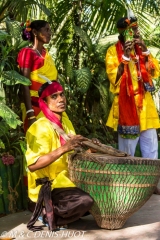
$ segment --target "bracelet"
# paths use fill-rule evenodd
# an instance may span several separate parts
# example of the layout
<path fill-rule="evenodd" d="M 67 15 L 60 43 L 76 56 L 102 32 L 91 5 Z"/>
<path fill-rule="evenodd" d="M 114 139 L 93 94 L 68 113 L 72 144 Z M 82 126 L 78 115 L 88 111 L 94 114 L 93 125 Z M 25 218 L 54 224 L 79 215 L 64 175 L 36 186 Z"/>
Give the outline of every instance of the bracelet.
<path fill-rule="evenodd" d="M 123 59 L 122 58 L 121 62 L 126 65 L 130 62 L 128 61 L 127 61 Z"/>
<path fill-rule="evenodd" d="M 128 61 L 129 63 L 130 60 L 131 59 L 127 57 L 123 55 L 122 54 L 122 59 Z"/>
<path fill-rule="evenodd" d="M 30 120 L 36 118 L 35 116 L 31 116 L 33 117 L 29 117 L 28 120 Z"/>
<path fill-rule="evenodd" d="M 26 111 L 26 115 L 27 114 L 31 112 L 34 112 L 34 109 L 30 109 Z"/>
<path fill-rule="evenodd" d="M 150 54 L 150 50 L 146 50 L 148 51 L 142 52 L 142 55 L 147 56 Z"/>

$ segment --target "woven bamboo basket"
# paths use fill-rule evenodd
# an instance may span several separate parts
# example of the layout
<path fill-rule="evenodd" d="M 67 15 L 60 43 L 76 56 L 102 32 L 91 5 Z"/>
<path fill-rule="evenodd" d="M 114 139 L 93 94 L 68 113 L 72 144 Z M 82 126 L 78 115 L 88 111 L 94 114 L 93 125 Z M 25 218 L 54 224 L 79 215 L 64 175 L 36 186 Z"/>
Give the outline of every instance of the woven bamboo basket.
<path fill-rule="evenodd" d="M 144 204 L 152 195 L 156 186 L 157 186 L 160 175 L 160 160 L 154 160 L 135 157 L 128 156 L 124 157 L 111 156 L 106 154 L 100 154 L 92 153 L 88 154 L 84 153 L 78 153 L 76 154 L 71 154 L 69 158 L 69 172 L 70 178 L 76 185 L 76 186 L 89 193 L 94 198 L 94 204 L 90 211 L 97 223 L 99 227 L 107 229 L 117 229 L 122 228 L 128 218 L 135 212 L 144 205 Z"/>

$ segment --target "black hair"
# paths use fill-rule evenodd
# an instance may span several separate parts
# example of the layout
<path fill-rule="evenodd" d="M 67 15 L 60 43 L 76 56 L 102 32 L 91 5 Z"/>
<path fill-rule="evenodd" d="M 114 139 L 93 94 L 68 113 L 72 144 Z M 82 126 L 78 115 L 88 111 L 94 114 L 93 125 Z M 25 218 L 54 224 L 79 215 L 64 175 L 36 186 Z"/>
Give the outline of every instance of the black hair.
<path fill-rule="evenodd" d="M 42 85 L 39 89 L 38 92 L 39 98 L 41 96 L 44 90 L 48 87 L 49 83 L 47 82 L 43 84 Z"/>
<path fill-rule="evenodd" d="M 127 17 L 124 17 L 120 18 L 117 22 L 117 23 L 116 27 L 119 28 L 127 28 L 128 27 L 128 23 L 124 20 L 129 19 Z M 136 17 L 132 17 L 128 20 L 130 20 L 130 23 L 136 22 L 137 20 L 137 18 Z"/>
<path fill-rule="evenodd" d="M 118 38 L 121 43 L 124 44 L 125 43 L 125 39 L 123 35 L 124 34 L 119 34 Z"/>
<path fill-rule="evenodd" d="M 128 25 L 128 23 L 124 21 L 128 18 L 127 17 L 123 17 L 121 18 L 117 21 L 117 23 L 116 27 L 119 28 L 126 28 Z"/>
<path fill-rule="evenodd" d="M 48 22 L 44 20 L 34 20 L 36 21 L 32 21 L 29 27 L 31 28 L 31 32 L 30 30 L 27 35 L 25 30 L 27 29 L 22 29 L 22 39 L 25 41 L 29 40 L 31 42 L 35 41 L 34 40 L 34 36 L 32 32 L 33 28 L 34 29 L 38 31 L 40 31 L 41 28 L 47 26 L 45 25 L 49 23 Z"/>
<path fill-rule="evenodd" d="M 121 29 L 125 28 L 124 29 L 128 27 L 129 24 L 124 20 L 129 19 L 127 17 L 124 17 L 120 18 L 117 22 L 117 23 L 116 27 L 119 28 L 123 28 Z M 122 33 L 120 33 L 118 37 L 118 38 L 122 44 L 123 43 L 125 42 L 125 39 Z M 137 19 L 135 16 L 130 18 L 130 23 L 136 22 L 137 20 Z"/>

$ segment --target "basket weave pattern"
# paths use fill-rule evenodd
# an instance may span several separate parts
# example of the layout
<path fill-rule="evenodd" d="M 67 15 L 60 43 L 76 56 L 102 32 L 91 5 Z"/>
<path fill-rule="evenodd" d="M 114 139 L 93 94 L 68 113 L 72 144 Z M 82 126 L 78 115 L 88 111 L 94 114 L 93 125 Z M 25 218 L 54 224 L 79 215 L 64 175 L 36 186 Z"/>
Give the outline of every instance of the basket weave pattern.
<path fill-rule="evenodd" d="M 115 229 L 122 228 L 128 218 L 141 207 L 142 207 L 152 194 L 158 182 L 160 175 L 160 160 L 153 160 L 128 156 L 126 157 L 115 157 L 104 154 L 91 154 L 78 153 L 78 154 L 69 156 L 69 172 L 70 178 L 76 185 L 76 186 L 89 193 L 94 199 L 94 204 L 90 212 L 91 212 L 99 227 L 109 229 Z"/>

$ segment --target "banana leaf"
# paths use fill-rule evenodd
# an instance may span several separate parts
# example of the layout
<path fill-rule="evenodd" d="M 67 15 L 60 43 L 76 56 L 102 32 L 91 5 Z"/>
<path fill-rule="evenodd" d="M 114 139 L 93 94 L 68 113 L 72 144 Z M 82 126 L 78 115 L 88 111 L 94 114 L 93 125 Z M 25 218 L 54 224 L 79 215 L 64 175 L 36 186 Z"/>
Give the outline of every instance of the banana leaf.
<path fill-rule="evenodd" d="M 8 107 L 2 102 L 0 102 L 0 117 L 2 117 L 10 127 L 15 129 L 18 126 L 16 125 L 21 125 L 22 123 L 21 121 L 17 119 L 18 117 L 18 115 L 17 115 Z"/>
<path fill-rule="evenodd" d="M 16 84 L 22 84 L 27 86 L 31 85 L 31 81 L 27 78 L 21 75 L 16 71 L 15 70 L 12 70 L 8 71 L 3 71 L 0 79 L 1 82 L 7 85 L 12 85 L 12 86 Z"/>

